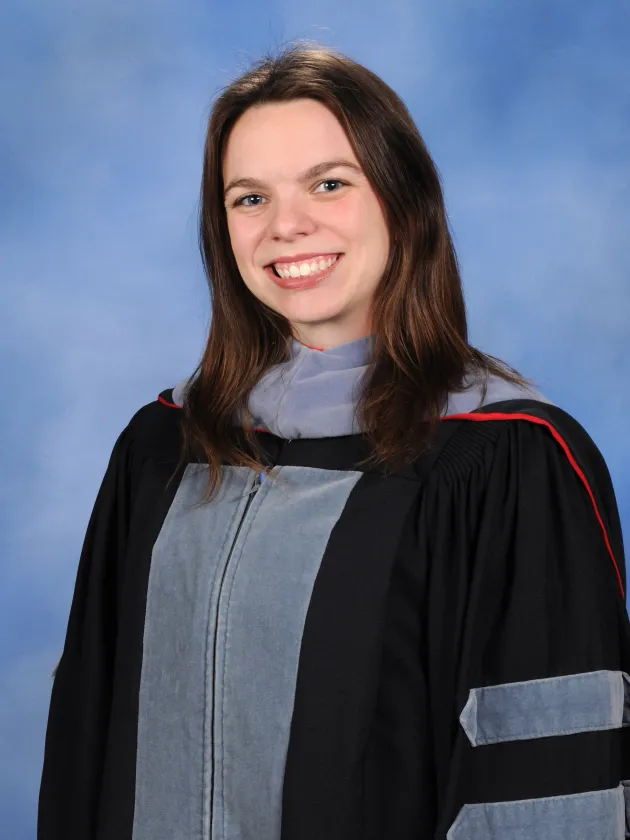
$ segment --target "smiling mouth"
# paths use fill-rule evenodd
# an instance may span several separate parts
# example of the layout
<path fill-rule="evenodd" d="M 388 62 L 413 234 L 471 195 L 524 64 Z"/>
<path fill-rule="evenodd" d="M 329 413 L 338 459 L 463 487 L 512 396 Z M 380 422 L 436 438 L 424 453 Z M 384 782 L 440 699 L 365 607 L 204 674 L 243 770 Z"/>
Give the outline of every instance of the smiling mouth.
<path fill-rule="evenodd" d="M 273 274 L 277 277 L 281 279 L 288 279 L 282 277 L 278 272 L 276 268 L 275 263 L 271 263 L 266 265 L 264 269 L 271 270 Z M 343 252 L 336 254 L 337 261 L 343 256 Z M 317 276 L 317 273 L 311 275 L 302 275 L 306 277 L 313 276 Z M 325 273 L 328 269 L 324 269 Z M 299 280 L 299 277 L 294 278 Z M 309 262 L 307 259 L 305 262 Z"/>
<path fill-rule="evenodd" d="M 337 268 L 344 255 L 342 253 L 337 255 L 336 261 L 329 267 L 315 274 L 287 277 L 283 277 L 274 270 L 273 264 L 268 265 L 265 269 L 267 275 L 274 283 L 274 284 L 287 291 L 299 291 L 316 287 L 324 283 Z"/>

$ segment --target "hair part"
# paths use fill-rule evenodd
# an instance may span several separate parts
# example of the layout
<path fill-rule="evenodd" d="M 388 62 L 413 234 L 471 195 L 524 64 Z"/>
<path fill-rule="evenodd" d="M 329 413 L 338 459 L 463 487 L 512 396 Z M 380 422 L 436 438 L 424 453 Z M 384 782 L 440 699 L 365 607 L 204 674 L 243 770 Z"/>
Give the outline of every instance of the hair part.
<path fill-rule="evenodd" d="M 201 254 L 212 300 L 212 316 L 205 351 L 187 385 L 182 417 L 183 449 L 178 469 L 191 452 L 209 463 L 208 485 L 203 501 L 210 501 L 222 483 L 221 465 L 246 466 L 269 475 L 248 407 L 249 392 L 271 367 L 290 360 L 292 329 L 288 320 L 256 298 L 242 281 L 231 246 L 224 203 L 223 158 L 229 135 L 237 120 L 251 107 L 308 98 L 322 103 L 337 117 L 383 209 L 390 236 L 390 254 L 371 307 L 374 354 L 355 412 L 361 429 L 370 443 L 371 455 L 360 464 L 390 471 L 409 463 L 429 447 L 449 393 L 462 388 L 464 377 L 472 372 L 480 376 L 485 400 L 488 373 L 520 385 L 532 384 L 506 363 L 469 345 L 466 312 L 459 267 L 449 228 L 439 173 L 404 102 L 379 76 L 345 55 L 318 45 L 293 43 L 275 56 L 269 53 L 220 92 L 210 115 L 205 145 L 200 200 L 199 233 Z M 235 415 L 245 418 L 242 430 L 234 424 Z"/>

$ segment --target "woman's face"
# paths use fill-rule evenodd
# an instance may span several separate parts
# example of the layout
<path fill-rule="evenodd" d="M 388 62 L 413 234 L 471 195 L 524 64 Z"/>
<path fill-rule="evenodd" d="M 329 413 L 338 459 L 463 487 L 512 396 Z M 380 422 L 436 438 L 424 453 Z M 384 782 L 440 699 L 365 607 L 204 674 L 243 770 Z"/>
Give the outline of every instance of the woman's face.
<path fill-rule="evenodd" d="M 227 143 L 223 163 L 227 220 L 233 252 L 244 283 L 257 298 L 290 321 L 295 337 L 305 345 L 327 349 L 371 334 L 370 314 L 373 295 L 383 273 L 389 252 L 389 236 L 381 206 L 358 162 L 343 128 L 327 107 L 313 100 L 304 99 L 249 108 L 236 122 Z M 272 265 L 300 277 L 300 281 L 315 282 L 316 275 L 305 275 L 307 265 L 318 270 L 337 254 L 342 254 L 331 270 L 325 269 L 316 285 L 299 290 L 278 286 Z M 342 160 L 349 165 L 320 165 Z M 320 170 L 309 173 L 317 165 Z"/>

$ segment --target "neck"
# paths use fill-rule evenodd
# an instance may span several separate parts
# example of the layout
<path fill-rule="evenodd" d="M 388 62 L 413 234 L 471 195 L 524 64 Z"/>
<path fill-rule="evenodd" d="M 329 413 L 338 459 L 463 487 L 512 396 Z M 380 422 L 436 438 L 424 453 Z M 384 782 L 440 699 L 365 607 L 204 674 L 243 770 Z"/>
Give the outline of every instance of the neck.
<path fill-rule="evenodd" d="M 318 329 L 301 329 L 293 327 L 293 337 L 301 344 L 311 349 L 323 351 L 332 349 L 370 336 L 372 331 L 363 324 L 353 329 L 345 329 L 341 331 L 332 324 L 324 324 Z"/>

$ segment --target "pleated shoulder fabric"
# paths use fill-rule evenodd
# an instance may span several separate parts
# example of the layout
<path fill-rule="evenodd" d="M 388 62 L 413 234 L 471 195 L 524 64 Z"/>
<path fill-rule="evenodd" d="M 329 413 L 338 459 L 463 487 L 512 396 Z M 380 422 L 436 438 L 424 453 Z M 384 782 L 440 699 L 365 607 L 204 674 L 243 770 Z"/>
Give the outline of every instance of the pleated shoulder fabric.
<path fill-rule="evenodd" d="M 195 504 L 204 485 L 206 464 L 190 462 L 173 475 L 180 447 L 179 414 L 168 391 L 137 413 L 115 444 L 84 540 L 62 657 L 53 683 L 39 805 L 38 840 L 399 840 L 621 840 L 626 836 L 630 631 L 625 605 L 625 565 L 620 523 L 612 483 L 602 456 L 583 428 L 566 411 L 534 400 L 509 400 L 443 420 L 433 448 L 411 466 L 388 477 L 356 466 L 367 453 L 362 435 L 286 441 L 270 433 L 260 437 L 279 482 L 262 482 L 246 468 L 225 467 L 225 492 L 208 507 Z"/>

